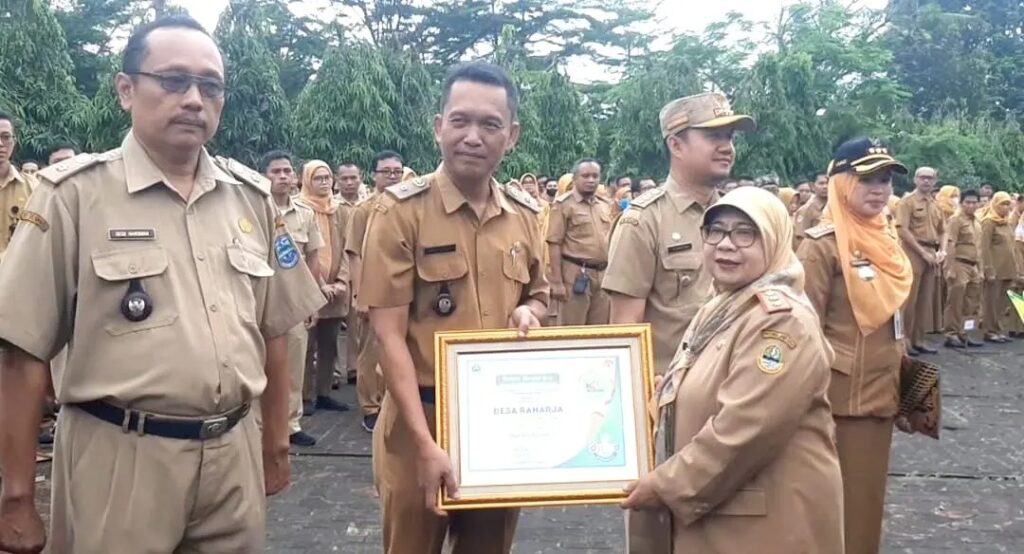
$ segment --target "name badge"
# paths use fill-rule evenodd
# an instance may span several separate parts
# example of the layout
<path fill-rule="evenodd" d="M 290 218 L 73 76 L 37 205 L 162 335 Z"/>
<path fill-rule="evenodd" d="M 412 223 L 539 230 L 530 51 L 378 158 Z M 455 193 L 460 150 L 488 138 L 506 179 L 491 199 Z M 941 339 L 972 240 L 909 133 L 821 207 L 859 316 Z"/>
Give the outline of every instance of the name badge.
<path fill-rule="evenodd" d="M 108 232 L 108 237 L 110 241 L 150 241 L 155 240 L 155 229 L 110 229 Z"/>
<path fill-rule="evenodd" d="M 904 331 L 903 326 L 902 315 L 901 311 L 897 311 L 893 317 L 894 335 L 895 340 L 900 341 L 904 339 Z"/>
<path fill-rule="evenodd" d="M 976 321 L 973 319 L 969 319 L 964 321 L 964 331 L 973 331 L 976 327 Z"/>

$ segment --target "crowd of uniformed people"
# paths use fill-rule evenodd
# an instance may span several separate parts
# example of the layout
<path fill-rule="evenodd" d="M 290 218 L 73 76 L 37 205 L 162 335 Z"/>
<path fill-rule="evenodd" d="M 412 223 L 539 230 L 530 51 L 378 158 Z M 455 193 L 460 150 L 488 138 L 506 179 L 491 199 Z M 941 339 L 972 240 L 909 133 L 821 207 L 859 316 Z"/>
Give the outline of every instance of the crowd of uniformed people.
<path fill-rule="evenodd" d="M 474 61 L 449 71 L 433 128 L 440 155 L 439 167 L 419 178 L 396 151 L 382 150 L 364 172 L 356 163 L 298 162 L 285 150 L 268 152 L 255 169 L 207 152 L 224 107 L 225 71 L 219 49 L 200 24 L 175 15 L 140 27 L 127 44 L 115 90 L 133 125 L 119 149 L 76 155 L 72 146 L 57 145 L 47 164 L 13 165 L 17 122 L 0 114 L 0 335 L 4 348 L 0 377 L 0 551 L 91 554 L 252 553 L 264 551 L 266 500 L 289 483 L 289 445 L 310 446 L 317 440 L 300 428 L 304 414 L 350 409 L 332 397 L 332 389 L 354 379 L 364 430 L 372 432 L 374 483 L 381 502 L 383 551 L 392 554 L 478 554 L 511 552 L 519 510 L 495 509 L 440 513 L 435 504 L 440 486 L 457 493 L 449 457 L 434 441 L 434 332 L 516 327 L 523 337 L 540 325 L 652 324 L 657 466 L 625 489 L 629 553 L 875 553 L 879 551 L 892 428 L 915 429 L 901 416 L 901 373 L 909 357 L 935 354 L 925 335 L 945 332 L 945 346 L 965 349 L 1024 335 L 1007 293 L 1019 289 L 1024 265 L 1024 202 L 992 188 L 936 190 L 938 171 L 916 167 L 910 194 L 893 196 L 893 176 L 909 172 L 883 142 L 862 137 L 844 142 L 814 178 L 789 189 L 771 178 L 732 178 L 735 133 L 756 131 L 754 118 L 734 113 L 723 94 L 709 93 L 677 99 L 661 109 L 660 126 L 671 169 L 665 180 L 622 177 L 604 182 L 601 161 L 584 158 L 558 179 L 530 174 L 501 185 L 493 177 L 520 134 L 517 87 L 500 67 Z M 58 406 L 48 534 L 34 504 L 35 463 L 40 420 Z"/>

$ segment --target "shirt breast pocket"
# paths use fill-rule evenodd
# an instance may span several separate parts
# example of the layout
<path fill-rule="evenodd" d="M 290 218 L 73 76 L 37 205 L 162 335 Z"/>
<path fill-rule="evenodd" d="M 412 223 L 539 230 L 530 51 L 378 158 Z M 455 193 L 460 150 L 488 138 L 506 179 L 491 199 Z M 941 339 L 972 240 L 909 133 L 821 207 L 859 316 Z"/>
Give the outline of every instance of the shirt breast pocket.
<path fill-rule="evenodd" d="M 667 248 L 663 248 L 661 257 L 662 271 L 658 272 L 655 285 L 658 294 L 672 304 L 685 304 L 693 300 L 693 295 L 687 293 L 693 291 L 693 287 L 698 279 L 702 263 L 701 254 L 693 250 L 682 252 L 668 253 Z"/>
<path fill-rule="evenodd" d="M 263 280 L 274 275 L 274 271 L 266 260 L 267 254 L 258 254 L 250 251 L 239 245 L 235 244 L 227 247 L 227 255 L 229 264 L 234 270 L 230 276 L 231 284 L 231 291 L 234 297 L 237 311 L 241 319 L 249 323 L 256 323 L 259 292 L 259 286 Z"/>
<path fill-rule="evenodd" d="M 110 335 L 117 336 L 169 326 L 179 318 L 175 299 L 166 273 L 169 265 L 166 252 L 161 245 L 136 249 L 93 252 L 91 256 L 94 272 L 100 280 L 96 298 L 91 303 L 99 306 L 106 314 L 104 328 Z M 145 293 L 152 308 L 148 317 L 139 321 L 130 321 L 123 312 L 122 303 L 129 291 L 132 281 L 137 281 Z"/>
<path fill-rule="evenodd" d="M 415 297 L 417 314 L 434 314 L 433 306 L 436 299 L 447 287 L 447 292 L 455 303 L 455 310 L 459 309 L 465 298 L 468 288 L 468 264 L 464 257 L 457 251 L 452 253 L 424 255 L 417 260 L 416 269 L 419 280 Z"/>
<path fill-rule="evenodd" d="M 524 287 L 530 282 L 530 276 L 527 261 L 527 254 L 526 249 L 517 244 L 504 252 L 502 262 L 502 268 L 507 287 L 511 287 L 510 301 L 518 304 L 519 299 L 521 298 Z"/>

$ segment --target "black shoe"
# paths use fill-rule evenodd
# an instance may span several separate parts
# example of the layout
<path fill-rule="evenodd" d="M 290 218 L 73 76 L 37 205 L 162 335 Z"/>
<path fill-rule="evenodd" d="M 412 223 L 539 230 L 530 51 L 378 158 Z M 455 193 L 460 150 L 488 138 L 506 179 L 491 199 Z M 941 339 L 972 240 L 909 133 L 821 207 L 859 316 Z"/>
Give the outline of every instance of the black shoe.
<path fill-rule="evenodd" d="M 912 346 L 908 346 L 906 350 L 907 355 L 913 357 L 915 357 L 921 354 L 919 350 L 916 348 Z"/>
<path fill-rule="evenodd" d="M 966 344 L 969 347 L 980 347 L 984 346 L 984 343 L 967 337 Z"/>
<path fill-rule="evenodd" d="M 332 398 L 327 396 L 318 396 L 316 400 L 315 407 L 318 410 L 323 410 L 343 412 L 347 411 L 350 409 L 348 405 L 344 403 L 336 401 Z"/>
<path fill-rule="evenodd" d="M 949 348 L 962 349 L 966 347 L 966 346 L 962 340 L 956 337 L 948 337 L 945 342 L 944 346 Z"/>
<path fill-rule="evenodd" d="M 986 334 L 984 338 L 985 342 L 989 342 L 999 344 L 1003 344 L 1009 341 L 1001 336 L 997 334 Z"/>
<path fill-rule="evenodd" d="M 43 445 L 52 445 L 54 442 L 54 436 L 52 432 L 48 431 L 44 431 L 39 434 L 38 439 L 38 444 Z"/>
<path fill-rule="evenodd" d="M 317 440 L 309 434 L 300 431 L 290 435 L 289 440 L 290 444 L 302 447 L 310 447 L 317 444 Z"/>
<path fill-rule="evenodd" d="M 311 401 L 303 401 L 303 417 L 309 417 L 315 414 L 316 410 L 315 402 Z"/>
<path fill-rule="evenodd" d="M 378 414 L 371 414 L 364 417 L 362 421 L 362 428 L 368 433 L 372 433 L 374 430 L 378 420 Z"/>
<path fill-rule="evenodd" d="M 1000 335 L 999 337 L 1001 340 L 1001 342 L 1005 344 L 1008 343 L 1012 342 L 1012 339 L 1004 335 Z"/>
<path fill-rule="evenodd" d="M 347 372 L 347 384 L 352 385 L 357 384 L 357 371 L 354 369 L 348 369 Z"/>
<path fill-rule="evenodd" d="M 937 350 L 927 346 L 923 345 L 914 345 L 914 347 L 919 353 L 924 354 L 937 354 L 938 352 Z"/>

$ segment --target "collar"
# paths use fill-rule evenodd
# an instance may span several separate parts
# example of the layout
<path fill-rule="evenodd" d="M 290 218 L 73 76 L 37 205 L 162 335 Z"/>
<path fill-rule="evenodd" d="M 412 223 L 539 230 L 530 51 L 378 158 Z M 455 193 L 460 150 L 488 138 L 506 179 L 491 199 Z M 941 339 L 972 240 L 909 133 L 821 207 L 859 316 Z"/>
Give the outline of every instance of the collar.
<path fill-rule="evenodd" d="M 441 195 L 442 204 L 447 214 L 453 213 L 468 201 L 462 193 L 452 182 L 442 165 L 435 171 L 433 184 L 437 187 Z M 508 212 L 514 211 L 513 206 L 500 189 L 499 183 L 492 178 L 490 184 L 491 193 L 485 214 L 491 212 L 493 207 Z"/>
<path fill-rule="evenodd" d="M 122 144 L 122 157 L 125 167 L 125 176 L 127 189 L 130 194 L 143 190 L 160 183 L 168 184 L 169 180 L 152 160 L 142 144 L 134 137 L 134 133 L 130 131 L 126 136 Z M 217 182 L 238 185 L 242 184 L 215 164 L 204 147 L 200 153 L 195 179 L 195 183 L 198 188 L 205 192 L 213 189 Z"/>
<path fill-rule="evenodd" d="M 27 184 L 25 177 L 18 171 L 13 163 L 10 163 L 10 172 L 8 176 L 4 182 L 0 184 L 0 190 L 4 189 L 11 183 L 16 181 L 23 184 Z"/>
<path fill-rule="evenodd" d="M 682 214 L 693 205 L 696 205 L 702 212 L 707 208 L 699 203 L 692 195 L 687 192 L 669 175 L 664 186 L 667 195 L 675 207 L 678 213 Z M 716 189 L 711 198 L 708 207 L 716 202 L 720 196 Z"/>
<path fill-rule="evenodd" d="M 583 203 L 592 204 L 596 202 L 598 197 L 598 193 L 597 189 L 590 197 L 585 197 L 574 188 L 573 188 L 571 193 L 574 200 L 578 203 Z"/>
<path fill-rule="evenodd" d="M 287 195 L 287 200 L 284 206 L 277 204 L 276 199 L 274 202 L 275 206 L 279 211 L 282 216 L 283 216 L 295 210 L 295 205 L 293 197 Z"/>

